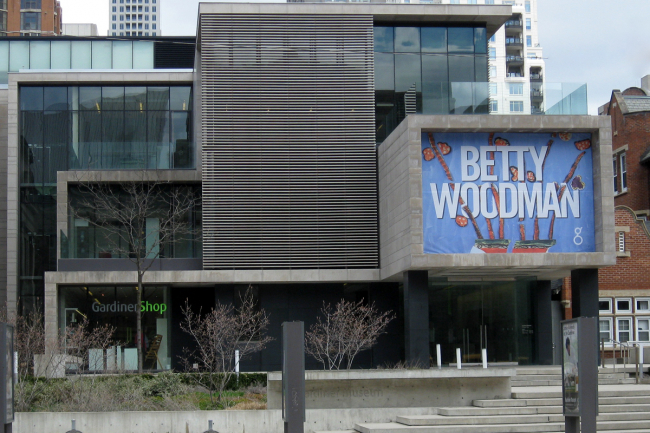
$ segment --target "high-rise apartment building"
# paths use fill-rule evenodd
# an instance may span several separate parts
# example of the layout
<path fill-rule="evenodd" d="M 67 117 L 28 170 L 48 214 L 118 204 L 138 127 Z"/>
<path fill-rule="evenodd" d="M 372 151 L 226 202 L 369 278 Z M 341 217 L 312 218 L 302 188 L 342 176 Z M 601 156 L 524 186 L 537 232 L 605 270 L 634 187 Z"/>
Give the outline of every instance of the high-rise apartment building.
<path fill-rule="evenodd" d="M 161 36 L 160 23 L 160 0 L 110 0 L 109 5 L 109 25 L 108 36 Z"/>
<path fill-rule="evenodd" d="M 0 36 L 52 36 L 61 34 L 61 26 L 62 12 L 60 2 L 55 0 L 0 0 Z"/>

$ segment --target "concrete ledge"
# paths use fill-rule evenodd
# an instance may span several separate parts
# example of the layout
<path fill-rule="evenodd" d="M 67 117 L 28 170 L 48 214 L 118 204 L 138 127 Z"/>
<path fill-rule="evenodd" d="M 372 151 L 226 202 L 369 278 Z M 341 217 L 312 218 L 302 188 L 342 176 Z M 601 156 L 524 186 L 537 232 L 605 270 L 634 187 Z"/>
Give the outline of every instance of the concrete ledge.
<path fill-rule="evenodd" d="M 306 373 L 306 405 L 307 409 L 413 407 L 428 406 L 470 406 L 475 399 L 501 399 L 510 397 L 511 389 L 511 377 L 516 375 L 515 368 L 481 369 L 458 369 L 427 370 L 364 370 L 342 371 L 310 371 Z M 281 409 L 281 373 L 273 372 L 268 374 L 267 400 L 269 409 Z"/>

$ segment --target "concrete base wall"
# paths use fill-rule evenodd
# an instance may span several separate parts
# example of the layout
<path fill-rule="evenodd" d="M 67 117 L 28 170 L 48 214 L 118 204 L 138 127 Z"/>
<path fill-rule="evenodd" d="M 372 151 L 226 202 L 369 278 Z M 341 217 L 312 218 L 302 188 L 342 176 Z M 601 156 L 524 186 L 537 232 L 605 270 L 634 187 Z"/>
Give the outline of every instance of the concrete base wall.
<path fill-rule="evenodd" d="M 16 413 L 16 419 L 13 426 L 13 433 L 63 433 L 71 429 L 71 420 L 76 419 L 76 429 L 83 433 L 204 433 L 208 428 L 208 420 L 214 420 L 213 429 L 221 433 L 284 433 L 284 427 L 281 410 L 261 410 L 257 411 L 203 411 L 181 412 L 136 412 L 74 413 Z M 436 408 L 401 408 L 388 411 L 382 409 L 306 410 L 305 432 L 352 429 L 355 423 L 366 422 L 379 423 L 395 421 L 397 415 L 425 415 L 436 414 Z"/>
<path fill-rule="evenodd" d="M 391 371 L 387 370 L 338 372 L 306 372 L 306 409 L 363 408 L 419 407 L 425 406 L 444 407 L 470 406 L 474 399 L 499 399 L 510 398 L 511 390 L 510 377 L 515 375 L 514 369 L 466 369 L 462 370 L 450 369 L 441 370 Z M 281 376 L 277 373 L 269 373 L 267 393 L 268 409 L 281 409 Z"/>

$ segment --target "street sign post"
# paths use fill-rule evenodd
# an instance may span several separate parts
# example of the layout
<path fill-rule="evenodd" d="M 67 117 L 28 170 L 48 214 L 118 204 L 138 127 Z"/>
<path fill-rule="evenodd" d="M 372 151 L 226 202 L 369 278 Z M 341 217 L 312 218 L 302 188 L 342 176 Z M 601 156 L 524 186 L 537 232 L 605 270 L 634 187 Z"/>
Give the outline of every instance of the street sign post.
<path fill-rule="evenodd" d="M 284 433 L 304 433 L 305 411 L 305 379 L 304 346 L 304 322 L 284 322 L 282 325 L 282 412 L 284 423 Z"/>
<path fill-rule="evenodd" d="M 12 433 L 12 426 L 14 419 L 14 327 L 6 323 L 0 323 L 0 421 L 2 424 L 4 433 Z"/>

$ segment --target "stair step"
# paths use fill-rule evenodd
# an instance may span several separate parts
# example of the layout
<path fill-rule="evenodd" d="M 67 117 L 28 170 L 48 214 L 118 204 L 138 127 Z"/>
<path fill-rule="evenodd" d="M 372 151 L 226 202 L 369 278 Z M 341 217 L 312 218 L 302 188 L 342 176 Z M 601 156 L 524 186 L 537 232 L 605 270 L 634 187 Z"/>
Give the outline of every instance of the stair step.
<path fill-rule="evenodd" d="M 622 413 L 602 413 L 597 417 L 597 421 L 633 421 L 644 420 L 647 422 L 646 426 L 650 426 L 650 412 L 631 412 L 627 413 L 626 412 Z"/>
<path fill-rule="evenodd" d="M 542 406 L 532 407 L 490 407 L 486 408 L 476 407 L 461 407 L 439 408 L 438 413 L 439 415 L 450 416 L 473 416 L 492 415 L 496 416 L 505 415 L 523 415 L 546 414 L 562 414 L 562 408 L 559 406 Z M 645 410 L 639 409 L 640 412 Z M 609 411 L 613 413 L 617 411 Z"/>
<path fill-rule="evenodd" d="M 599 411 L 601 414 L 606 413 L 631 412 L 650 412 L 650 404 L 602 404 L 602 402 L 599 406 Z"/>
<path fill-rule="evenodd" d="M 529 374 L 523 375 L 518 373 L 517 376 L 512 377 L 512 382 L 527 381 L 532 381 L 557 380 L 561 380 L 561 373 L 555 374 L 550 374 L 528 375 Z"/>
<path fill-rule="evenodd" d="M 465 426 L 484 425 L 491 425 L 496 424 L 500 425 L 515 424 L 522 424 L 526 423 L 530 424 L 556 422 L 564 422 L 564 417 L 561 415 L 554 415 L 542 414 L 540 415 L 516 415 L 494 416 L 455 417 L 436 415 L 402 416 L 396 416 L 396 422 L 410 426 L 454 426 L 461 425 Z M 614 416 L 619 414 L 610 414 Z"/>
<path fill-rule="evenodd" d="M 542 375 L 557 374 L 561 374 L 561 366 L 549 366 L 545 367 L 525 368 L 516 368 L 517 376 L 524 375 Z"/>
<path fill-rule="evenodd" d="M 556 380 L 518 380 L 516 381 L 512 380 L 511 383 L 513 387 L 519 387 L 542 386 L 562 386 L 562 382 L 561 378 Z"/>
<path fill-rule="evenodd" d="M 545 391 L 528 391 L 521 389 L 523 390 L 514 390 L 512 393 L 512 398 L 517 399 L 535 399 L 560 398 L 562 397 L 561 390 Z M 612 390 L 599 390 L 599 397 L 619 397 L 642 396 L 647 396 L 650 394 L 647 387 L 643 387 L 638 389 Z"/>
<path fill-rule="evenodd" d="M 564 431 L 565 423 L 559 423 L 518 424 L 471 425 L 447 426 L 449 425 L 431 426 L 408 426 L 398 423 L 356 424 L 354 429 L 362 433 L 541 433 L 560 432 Z"/>

